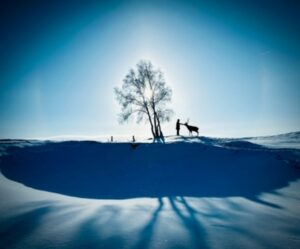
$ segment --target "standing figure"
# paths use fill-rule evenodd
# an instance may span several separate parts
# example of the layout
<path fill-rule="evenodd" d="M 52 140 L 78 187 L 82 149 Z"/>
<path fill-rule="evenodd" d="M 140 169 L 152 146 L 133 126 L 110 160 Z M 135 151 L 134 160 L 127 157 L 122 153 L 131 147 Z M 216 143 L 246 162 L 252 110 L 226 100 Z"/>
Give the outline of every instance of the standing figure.
<path fill-rule="evenodd" d="M 180 119 L 178 119 L 176 123 L 176 126 L 177 136 L 181 135 L 180 134 L 180 128 L 181 122 L 180 124 Z"/>

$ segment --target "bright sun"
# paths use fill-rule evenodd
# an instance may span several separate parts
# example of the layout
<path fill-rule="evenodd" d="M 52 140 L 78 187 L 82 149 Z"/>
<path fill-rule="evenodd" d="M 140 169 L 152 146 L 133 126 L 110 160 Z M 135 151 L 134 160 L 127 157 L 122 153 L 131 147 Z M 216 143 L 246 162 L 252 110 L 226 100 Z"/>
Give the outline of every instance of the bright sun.
<path fill-rule="evenodd" d="M 144 93 L 144 94 L 147 99 L 151 99 L 153 93 L 151 89 L 148 87 L 146 87 Z"/>

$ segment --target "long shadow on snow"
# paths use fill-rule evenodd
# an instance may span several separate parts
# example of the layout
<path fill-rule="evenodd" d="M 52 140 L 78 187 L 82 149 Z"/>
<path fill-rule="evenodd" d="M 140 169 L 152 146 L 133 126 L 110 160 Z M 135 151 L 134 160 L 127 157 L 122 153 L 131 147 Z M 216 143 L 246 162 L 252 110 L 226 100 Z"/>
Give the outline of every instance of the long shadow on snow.
<path fill-rule="evenodd" d="M 32 232 L 39 228 L 41 221 L 45 215 L 49 213 L 51 209 L 50 205 L 41 205 L 35 204 L 32 209 L 26 212 L 22 212 L 22 213 L 12 217 L 8 217 L 8 218 L 1 221 L 0 234 L 0 248 L 14 248 L 18 245 L 22 244 L 23 240 L 26 240 L 27 236 Z"/>
<path fill-rule="evenodd" d="M 276 157 L 276 153 L 270 150 L 229 149 L 196 143 L 150 144 L 142 144 L 134 150 L 128 143 L 118 143 L 114 144 L 90 142 L 70 142 L 52 143 L 48 142 L 43 145 L 22 148 L 12 147 L 8 150 L 8 155 L 2 157 L 1 166 L 2 173 L 10 179 L 17 181 L 34 188 L 67 195 L 87 198 L 110 199 L 122 199 L 140 197 L 163 197 L 167 196 L 214 197 L 242 196 L 254 200 L 259 193 L 271 191 L 285 186 L 290 182 L 299 178 L 299 171 L 283 162 Z"/>

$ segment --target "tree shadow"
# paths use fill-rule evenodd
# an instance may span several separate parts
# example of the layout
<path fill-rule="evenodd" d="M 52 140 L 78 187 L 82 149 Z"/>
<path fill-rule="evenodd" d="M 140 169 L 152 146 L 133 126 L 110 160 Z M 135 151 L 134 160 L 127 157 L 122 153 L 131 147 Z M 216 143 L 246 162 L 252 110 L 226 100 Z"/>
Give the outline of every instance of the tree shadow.
<path fill-rule="evenodd" d="M 145 249 L 150 248 L 150 243 L 155 227 L 157 221 L 159 216 L 160 211 L 163 209 L 163 202 L 162 198 L 158 198 L 158 206 L 152 214 L 151 218 L 146 224 L 142 230 L 139 234 L 139 240 L 136 244 L 132 249 L 138 249 L 142 248 Z"/>
<path fill-rule="evenodd" d="M 119 225 L 114 225 L 113 220 L 115 220 L 118 216 L 119 209 L 108 207 L 100 207 L 93 213 L 87 217 L 77 226 L 77 230 L 75 234 L 69 244 L 68 248 L 88 248 L 93 249 L 122 248 L 125 243 L 124 234 L 116 232 L 110 234 L 110 236 L 104 235 L 106 234 L 105 230 Z M 103 212 L 109 210 L 110 215 L 107 217 L 107 221 L 99 225 L 99 221 L 103 218 Z"/>
<path fill-rule="evenodd" d="M 101 199 L 123 199 L 141 197 L 155 197 L 160 198 L 170 196 L 203 197 L 222 197 L 239 196 L 259 201 L 257 197 L 260 193 L 272 191 L 286 186 L 300 177 L 300 171 L 293 167 L 288 167 L 286 157 L 294 154 L 290 152 L 281 152 L 264 149 L 249 149 L 249 147 L 240 149 L 219 147 L 197 143 L 151 144 L 141 144 L 134 151 L 129 143 L 64 142 L 54 143 L 49 142 L 42 145 L 20 148 L 12 147 L 7 150 L 8 154 L 1 157 L 0 167 L 3 174 L 8 178 L 37 189 L 77 197 Z M 280 153 L 280 159 L 275 156 Z"/>
<path fill-rule="evenodd" d="M 120 206 L 108 205 L 96 205 L 85 212 L 89 205 L 76 204 L 72 203 L 65 204 L 54 201 L 47 201 L 33 202 L 22 205 L 21 210 L 16 209 L 18 215 L 11 216 L 1 221 L 0 234 L 0 248 L 16 248 L 18 247 L 44 248 L 46 243 L 51 242 L 53 247 L 58 248 L 112 248 L 128 248 L 135 249 L 142 248 L 146 249 L 153 248 L 175 248 L 179 249 L 187 248 L 191 249 L 206 248 L 210 248 L 211 244 L 207 230 L 207 218 L 216 218 L 218 214 L 222 213 L 219 219 L 228 220 L 228 213 L 220 210 L 215 206 L 209 207 L 210 213 L 206 214 L 200 207 L 195 207 L 191 206 L 185 197 L 157 198 L 157 205 L 150 215 L 150 219 L 139 229 L 137 236 L 138 240 L 136 244 L 131 245 L 133 233 L 131 229 L 126 233 L 128 222 L 134 218 L 138 218 L 134 212 L 130 213 L 125 219 Z M 252 230 L 242 226 L 234 226 L 229 222 L 221 222 L 221 226 L 226 229 L 238 234 L 242 237 L 247 237 L 251 236 L 251 239 L 267 248 L 271 247 L 274 243 L 264 239 Z M 181 236 L 182 230 L 175 230 L 168 234 L 163 231 L 159 236 L 166 239 L 162 242 L 154 236 L 156 229 L 164 227 L 159 222 L 160 219 L 169 219 L 170 215 L 176 218 L 176 223 L 168 223 L 168 226 L 177 225 L 186 231 L 187 238 L 183 239 Z M 165 208 L 166 201 L 169 201 L 171 209 L 168 209 L 168 218 L 164 215 L 159 214 Z M 32 240 L 40 231 L 45 231 L 46 227 L 48 236 Z M 242 211 L 236 203 L 231 203 L 229 209 Z M 291 233 L 299 234 L 299 230 L 297 229 Z M 68 226 L 65 223 L 71 220 Z M 78 220 L 72 221 L 76 216 Z M 59 240 L 53 240 L 58 237 L 60 237 Z M 147 208 L 144 212 L 149 212 Z"/>
<path fill-rule="evenodd" d="M 12 217 L 9 217 L 1 222 L 0 235 L 0 248 L 13 248 L 27 238 L 27 236 L 37 229 L 38 229 L 40 224 L 43 217 L 51 211 L 51 206 L 47 203 L 40 203 L 30 204 L 31 208 L 27 211 L 23 212 L 22 213 Z"/>
<path fill-rule="evenodd" d="M 194 249 L 203 248 L 203 249 L 208 248 L 206 241 L 205 242 L 206 235 L 204 227 L 196 216 L 200 214 L 200 212 L 191 207 L 185 199 L 184 197 L 169 197 L 166 199 L 170 202 L 171 209 L 174 213 L 179 219 L 179 223 L 181 223 L 184 229 L 188 232 L 190 241 L 184 245 L 182 244 L 180 245 L 175 242 L 171 240 L 166 239 L 164 243 L 168 244 L 166 247 L 170 246 L 170 248 L 196 248 Z M 131 247 L 133 249 L 137 249 L 142 248 L 147 249 L 152 247 L 150 243 L 159 217 L 159 213 L 163 210 L 164 203 L 162 198 L 158 198 L 158 205 L 151 215 L 151 217 L 144 227 L 143 227 L 138 235 L 139 239 L 135 246 Z M 165 235 L 167 239 L 168 236 Z"/>
<path fill-rule="evenodd" d="M 180 219 L 183 225 L 189 233 L 190 235 L 191 243 L 189 247 L 190 248 L 204 248 L 202 249 L 208 248 L 205 239 L 207 237 L 205 233 L 205 229 L 204 228 L 196 217 L 197 212 L 192 208 L 191 208 L 187 202 L 184 198 L 185 197 L 169 197 L 169 200 L 172 208 L 175 213 Z M 178 207 L 178 203 L 179 204 L 183 205 L 184 210 L 188 213 L 185 216 L 182 211 L 183 210 Z"/>

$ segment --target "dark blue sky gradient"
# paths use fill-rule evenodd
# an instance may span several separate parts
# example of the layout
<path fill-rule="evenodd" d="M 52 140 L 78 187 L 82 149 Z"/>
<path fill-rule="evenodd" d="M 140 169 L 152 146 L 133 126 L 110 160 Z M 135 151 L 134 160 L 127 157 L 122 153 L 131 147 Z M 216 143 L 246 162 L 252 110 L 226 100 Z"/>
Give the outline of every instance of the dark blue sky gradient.
<path fill-rule="evenodd" d="M 300 130 L 300 17 L 300 1 L 165 1 L 2 1 L 0 5 L 1 44 L 0 49 L 0 137 L 21 137 L 52 136 L 68 134 L 86 134 L 90 135 L 119 133 L 130 134 L 136 130 L 136 126 L 118 126 L 116 116 L 118 111 L 114 105 L 112 91 L 113 87 L 120 84 L 127 70 L 146 54 L 165 71 L 166 77 L 174 91 L 173 107 L 178 117 L 191 119 L 202 127 L 202 133 L 231 136 L 270 134 L 295 130 Z M 170 135 L 173 131 L 174 123 L 165 128 Z M 137 133 L 141 135 L 146 128 L 142 127 Z M 37 78 L 39 83 L 31 83 Z"/>

